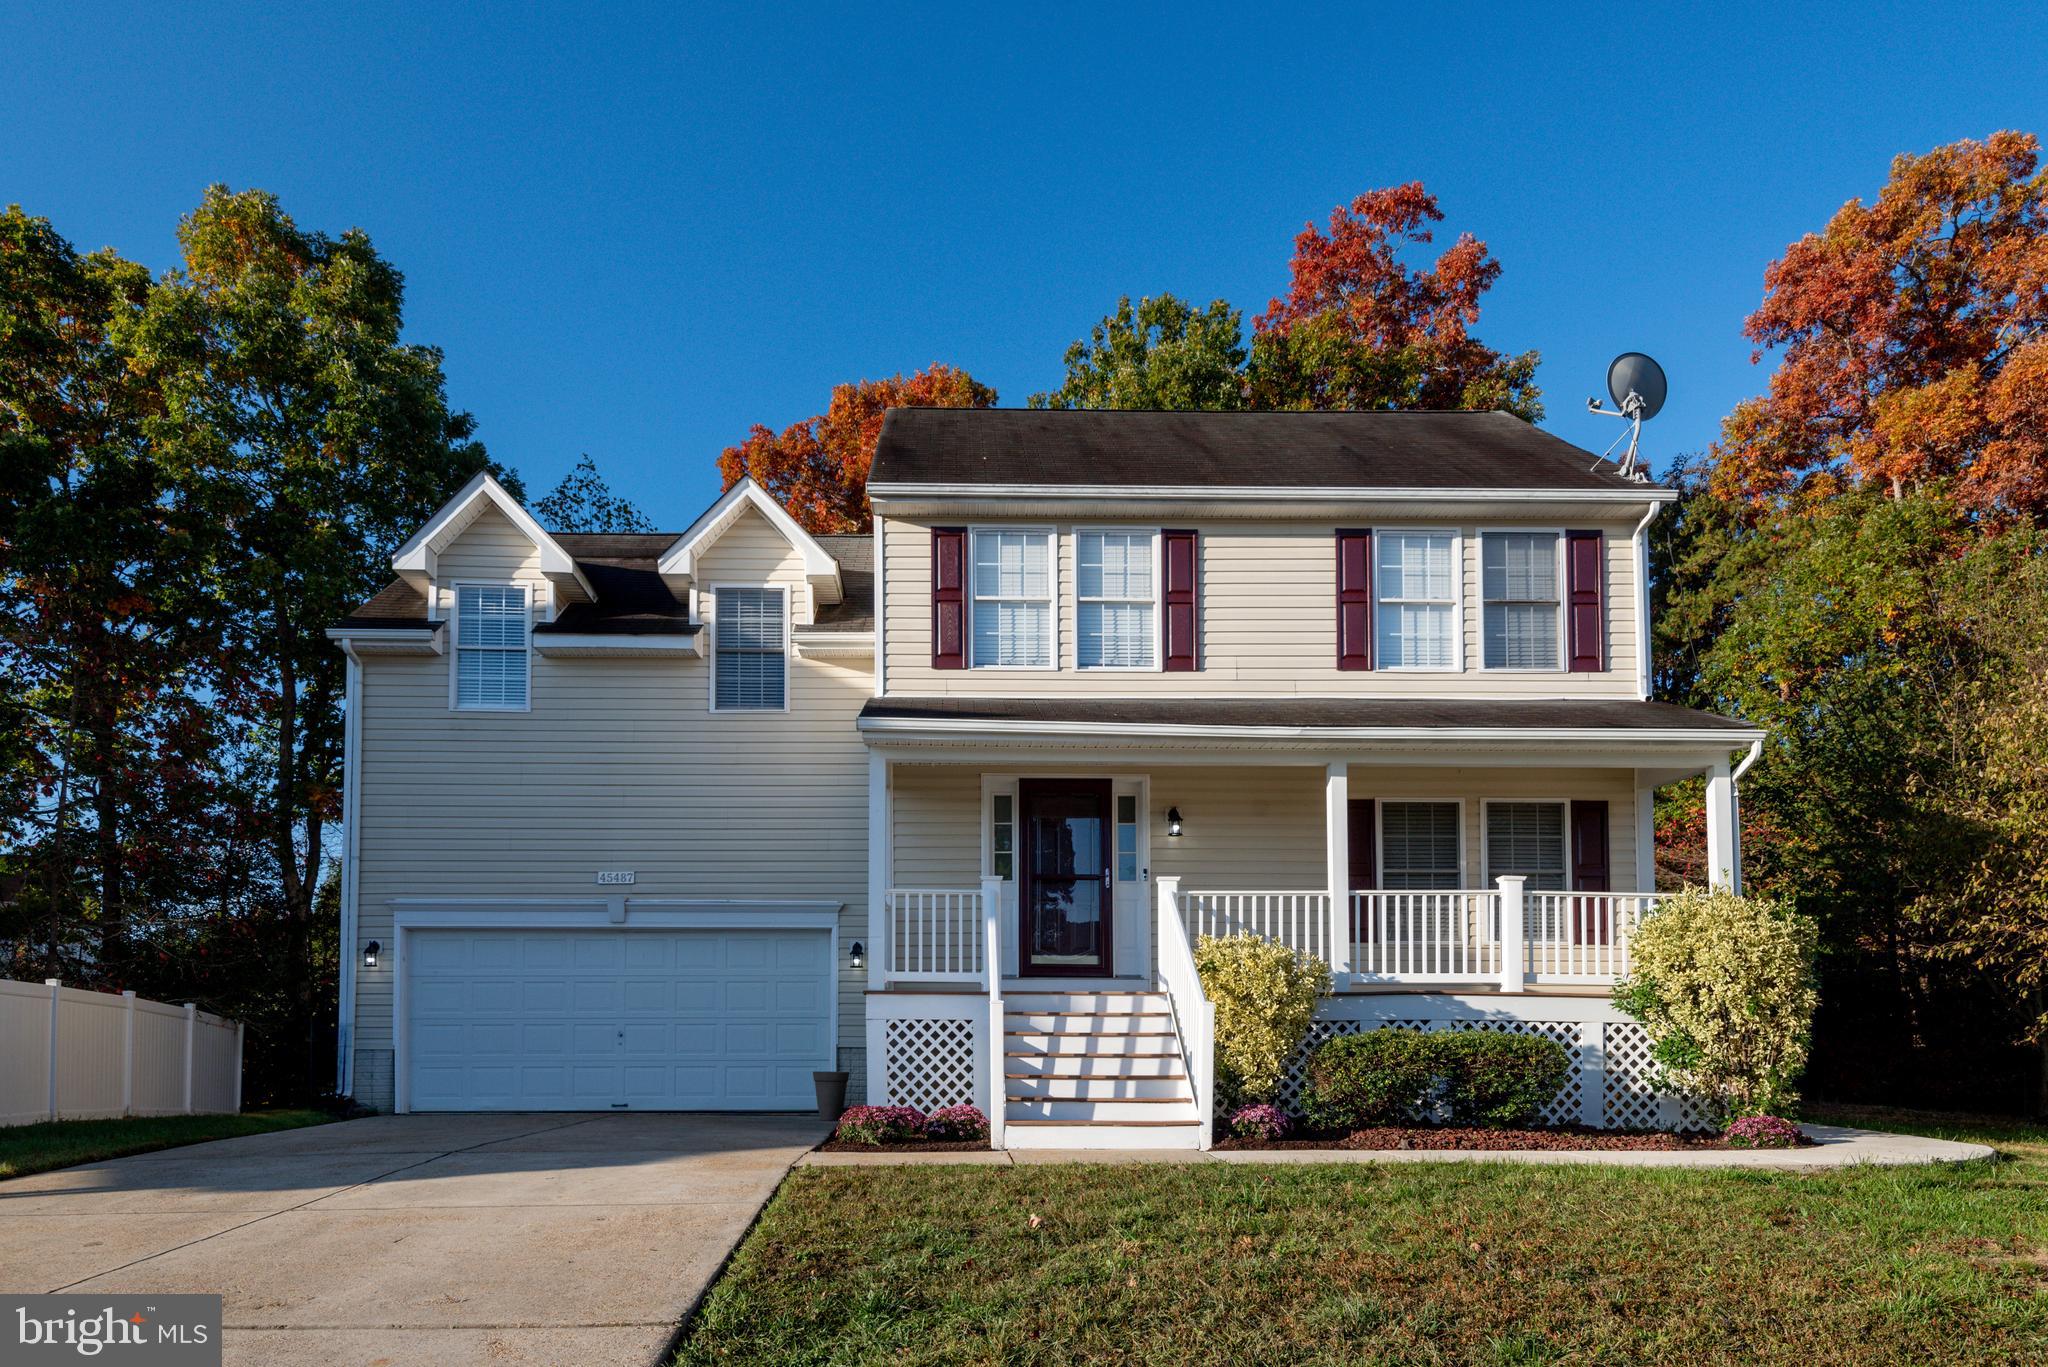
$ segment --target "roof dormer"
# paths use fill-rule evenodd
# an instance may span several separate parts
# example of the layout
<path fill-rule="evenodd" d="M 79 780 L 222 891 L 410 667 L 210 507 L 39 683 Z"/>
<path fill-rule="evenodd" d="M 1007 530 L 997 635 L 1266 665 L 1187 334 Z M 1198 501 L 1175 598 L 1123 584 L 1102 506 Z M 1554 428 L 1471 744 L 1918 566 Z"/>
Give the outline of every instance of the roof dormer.
<path fill-rule="evenodd" d="M 743 477 L 689 527 L 661 557 L 658 569 L 663 580 L 680 599 L 694 586 L 703 557 L 724 533 L 737 524 L 750 508 L 762 515 L 802 558 L 805 576 L 819 605 L 838 604 L 845 592 L 838 561 L 750 478 Z"/>

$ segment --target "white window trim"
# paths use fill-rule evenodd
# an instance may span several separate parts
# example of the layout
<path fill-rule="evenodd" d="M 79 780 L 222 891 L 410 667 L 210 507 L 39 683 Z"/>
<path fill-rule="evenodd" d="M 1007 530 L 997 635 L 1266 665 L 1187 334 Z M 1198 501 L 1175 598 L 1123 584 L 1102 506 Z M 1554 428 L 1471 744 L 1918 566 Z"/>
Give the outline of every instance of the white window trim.
<path fill-rule="evenodd" d="M 450 634 L 448 695 L 450 711 L 472 713 L 526 713 L 532 710 L 533 678 L 533 617 L 535 594 L 533 585 L 514 581 L 466 580 L 448 582 L 449 598 L 448 630 Z M 525 605 L 521 654 L 525 672 L 525 703 L 518 706 L 488 705 L 463 705 L 459 698 L 460 661 L 463 649 L 460 639 L 460 590 L 466 587 L 518 590 L 523 596 Z"/>
<path fill-rule="evenodd" d="M 1059 568 L 1062 552 L 1062 538 L 1057 527 L 1050 525 L 989 524 L 968 526 L 965 550 L 964 599 L 967 609 L 965 627 L 967 638 L 964 644 L 969 669 L 993 672 L 1017 672 L 1042 673 L 1059 671 L 1061 664 L 1060 619 L 1062 599 Z M 1047 665 L 1007 665 L 979 662 L 975 657 L 975 616 L 980 599 L 975 587 L 975 539 L 982 533 L 1020 533 L 1046 536 L 1048 543 L 1048 634 Z"/>
<path fill-rule="evenodd" d="M 705 614 L 706 626 L 710 634 L 707 707 L 712 713 L 768 715 L 790 712 L 794 685 L 791 644 L 792 595 L 789 585 L 758 583 L 728 582 L 704 585 L 710 609 Z M 719 707 L 717 703 L 717 665 L 718 595 L 724 589 L 776 592 L 780 595 L 782 603 L 782 654 L 784 662 L 783 704 L 780 708 L 748 707 Z"/>
<path fill-rule="evenodd" d="M 1511 526 L 1485 527 L 1479 531 L 1478 604 L 1480 632 L 1478 655 L 1480 671 L 1497 675 L 1547 675 L 1565 672 L 1569 647 L 1566 597 L 1567 575 L 1565 529 L 1556 527 Z M 1556 541 L 1554 558 L 1558 654 L 1555 666 L 1531 668 L 1486 665 L 1486 609 L 1490 601 L 1486 595 L 1485 540 L 1488 535 L 1552 535 Z"/>
<path fill-rule="evenodd" d="M 1387 870 L 1384 828 L 1385 811 L 1388 803 L 1454 805 L 1457 810 L 1457 868 L 1460 888 L 1435 891 L 1467 890 L 1462 887 L 1470 872 L 1467 858 L 1466 799 L 1462 797 L 1405 794 L 1394 796 L 1374 796 L 1373 826 L 1375 879 L 1381 891 L 1398 891 L 1386 885 Z"/>
<path fill-rule="evenodd" d="M 1078 525 L 1072 528 L 1075 562 L 1074 582 L 1075 666 L 1077 672 L 1101 672 L 1137 674 L 1164 672 L 1163 625 L 1164 615 L 1162 565 L 1163 530 L 1157 527 L 1105 525 Z M 1080 641 L 1079 612 L 1081 603 L 1079 554 L 1081 537 L 1086 534 L 1143 534 L 1151 537 L 1152 619 L 1152 648 L 1153 664 L 1149 665 L 1083 665 L 1079 658 Z M 1133 599 L 1090 599 L 1095 602 L 1130 603 L 1140 601 Z"/>
<path fill-rule="evenodd" d="M 1561 808 L 1561 839 L 1562 843 L 1564 891 L 1576 891 L 1573 875 L 1571 840 L 1571 798 L 1533 795 L 1524 797 L 1485 798 L 1481 803 L 1481 823 L 1478 833 L 1483 882 L 1488 889 L 1495 887 L 1488 835 L 1488 812 L 1493 806 L 1543 804 Z"/>
<path fill-rule="evenodd" d="M 1374 672 L 1393 672 L 1427 674 L 1452 674 L 1465 672 L 1465 535 L 1462 529 L 1422 526 L 1371 528 L 1372 640 L 1372 660 Z M 1431 606 L 1444 606 L 1440 599 L 1388 599 L 1383 597 L 1379 557 L 1383 536 L 1411 536 L 1449 536 L 1451 543 L 1451 620 L 1452 662 L 1448 667 L 1385 664 L 1380 649 L 1380 610 L 1383 605 L 1410 603 Z"/>

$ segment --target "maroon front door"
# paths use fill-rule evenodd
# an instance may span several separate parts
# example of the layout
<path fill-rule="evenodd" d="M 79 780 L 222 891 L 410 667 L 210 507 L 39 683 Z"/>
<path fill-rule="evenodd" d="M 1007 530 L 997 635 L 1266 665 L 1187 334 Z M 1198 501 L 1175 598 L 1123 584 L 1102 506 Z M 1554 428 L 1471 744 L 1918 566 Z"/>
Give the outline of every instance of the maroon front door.
<path fill-rule="evenodd" d="M 1111 783 L 1107 780 L 1022 779 L 1019 784 L 1022 871 L 1019 885 L 1020 969 L 1023 975 L 1104 976 L 1111 974 Z"/>

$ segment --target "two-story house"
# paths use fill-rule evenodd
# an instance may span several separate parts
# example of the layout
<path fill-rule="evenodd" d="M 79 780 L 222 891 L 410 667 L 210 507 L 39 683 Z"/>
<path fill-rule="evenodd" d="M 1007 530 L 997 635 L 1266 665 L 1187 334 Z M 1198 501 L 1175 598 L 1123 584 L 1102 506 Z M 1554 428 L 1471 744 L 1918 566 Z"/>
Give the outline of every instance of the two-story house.
<path fill-rule="evenodd" d="M 1705 775 L 1712 878 L 1738 879 L 1732 762 L 1761 735 L 1731 720 L 1649 701 L 1645 531 L 1673 491 L 1621 477 L 1588 453 L 1504 414 L 1261 414 L 892 410 L 870 478 L 873 537 L 811 537 L 745 482 L 680 535 L 551 536 L 486 479 L 462 493 L 393 558 L 400 579 L 333 632 L 351 657 L 345 1061 L 356 1096 L 402 1109 L 800 1108 L 813 1070 L 845 1066 L 869 1101 L 982 1104 L 1007 1146 L 1206 1145 L 1214 1023 L 1190 955 L 1199 935 L 1250 930 L 1324 959 L 1333 976 L 1316 1035 L 1380 1026 L 1536 1030 L 1565 1042 L 1578 1064 L 1552 1118 L 1602 1125 L 1684 1120 L 1680 1104 L 1650 1092 L 1646 1039 L 1606 1001 L 1652 893 L 1651 799 L 1658 785 Z"/>

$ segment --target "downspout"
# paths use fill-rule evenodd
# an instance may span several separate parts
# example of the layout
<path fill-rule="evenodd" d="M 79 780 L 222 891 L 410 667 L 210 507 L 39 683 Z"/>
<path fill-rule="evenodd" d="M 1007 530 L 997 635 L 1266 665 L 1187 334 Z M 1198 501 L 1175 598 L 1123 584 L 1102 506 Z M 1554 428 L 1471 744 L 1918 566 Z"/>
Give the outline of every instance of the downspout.
<path fill-rule="evenodd" d="M 1730 784 L 1731 832 L 1734 855 L 1734 866 L 1732 870 L 1732 885 L 1734 892 L 1739 895 L 1743 892 L 1742 829 L 1740 814 L 1740 780 L 1761 755 L 1763 742 L 1759 740 L 1751 743 L 1748 754 L 1733 771 Z"/>
<path fill-rule="evenodd" d="M 1647 701 L 1651 696 L 1649 661 L 1650 645 L 1650 591 L 1648 571 L 1648 552 L 1645 533 L 1662 508 L 1662 503 L 1653 501 L 1632 534 L 1638 590 L 1636 658 L 1637 681 L 1639 697 Z"/>
<path fill-rule="evenodd" d="M 346 658 L 344 732 L 343 842 L 339 939 L 336 1092 L 343 1096 L 353 1096 L 353 1027 L 355 1019 L 360 832 L 360 768 L 362 688 L 362 663 L 351 642 L 343 641 L 342 648 Z"/>

